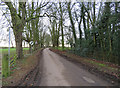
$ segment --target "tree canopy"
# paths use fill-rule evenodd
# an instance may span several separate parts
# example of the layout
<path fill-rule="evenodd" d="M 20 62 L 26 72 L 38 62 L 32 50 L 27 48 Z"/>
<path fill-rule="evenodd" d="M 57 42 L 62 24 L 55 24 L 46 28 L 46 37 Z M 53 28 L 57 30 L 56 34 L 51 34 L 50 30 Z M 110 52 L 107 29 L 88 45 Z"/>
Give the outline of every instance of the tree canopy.
<path fill-rule="evenodd" d="M 24 40 L 29 43 L 30 50 L 32 46 L 33 48 L 34 46 L 34 50 L 38 49 L 40 47 L 48 46 L 52 45 L 54 47 L 59 47 L 60 44 L 64 50 L 65 45 L 69 44 L 71 47 L 71 51 L 79 55 L 86 56 L 92 56 L 96 58 L 100 58 L 105 61 L 112 62 L 119 64 L 120 60 L 120 51 L 119 46 L 120 48 L 120 42 L 119 38 L 120 34 L 120 8 L 119 10 L 120 3 L 118 2 L 72 2 L 74 1 L 69 2 L 65 1 L 66 2 L 51 2 L 39 1 L 37 2 L 28 2 L 30 3 L 24 2 L 18 2 L 17 4 L 14 2 L 2 2 L 1 6 L 3 4 L 7 5 L 7 9 L 11 12 L 9 13 L 6 12 L 2 14 L 4 15 L 9 14 L 11 15 L 11 20 L 10 22 L 12 23 L 11 27 L 12 27 L 15 38 L 16 46 L 16 51 L 18 58 L 22 58 L 22 41 Z M 44 20 L 47 19 L 46 23 L 45 24 Z"/>

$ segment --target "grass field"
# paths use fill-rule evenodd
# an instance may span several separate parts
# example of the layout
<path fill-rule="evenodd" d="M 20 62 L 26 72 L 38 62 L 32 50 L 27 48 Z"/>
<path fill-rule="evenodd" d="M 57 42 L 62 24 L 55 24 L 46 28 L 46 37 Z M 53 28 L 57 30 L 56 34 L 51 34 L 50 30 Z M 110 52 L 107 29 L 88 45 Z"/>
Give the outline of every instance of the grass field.
<path fill-rule="evenodd" d="M 55 49 L 62 50 L 68 50 L 72 48 L 69 47 L 64 47 L 64 49 L 61 48 L 63 47 L 55 47 Z"/>
<path fill-rule="evenodd" d="M 8 48 L 2 48 L 4 49 L 0 49 L 0 54 L 1 52 L 3 57 L 4 55 L 7 54 L 8 54 Z M 16 48 L 10 48 L 10 57 L 12 57 L 16 52 Z M 29 48 L 23 48 L 23 50 L 24 52 L 29 50 Z"/>
<path fill-rule="evenodd" d="M 8 48 L 4 48 L 0 49 L 0 51 L 4 52 L 2 51 L 8 51 Z M 17 49 L 15 48 L 10 48 L 10 51 L 15 51 Z M 29 48 L 23 48 L 23 50 L 29 50 Z"/>

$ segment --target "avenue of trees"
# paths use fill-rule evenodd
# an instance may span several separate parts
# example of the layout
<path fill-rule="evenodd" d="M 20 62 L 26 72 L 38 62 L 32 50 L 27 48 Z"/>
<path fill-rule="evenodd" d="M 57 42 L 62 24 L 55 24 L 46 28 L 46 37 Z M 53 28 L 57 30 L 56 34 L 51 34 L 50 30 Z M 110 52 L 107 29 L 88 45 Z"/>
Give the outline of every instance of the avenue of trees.
<path fill-rule="evenodd" d="M 6 11 L 9 11 L 4 13 L 4 15 L 9 14 L 11 15 L 11 20 L 13 32 L 15 37 L 16 47 L 16 52 L 19 59 L 22 58 L 22 42 L 23 40 L 29 43 L 29 48 L 34 47 L 34 51 L 35 50 L 40 47 L 48 46 L 52 45 L 54 47 L 59 47 L 61 43 L 63 51 L 64 49 L 66 44 L 69 44 L 71 47 L 71 51 L 76 54 L 83 56 L 89 56 L 98 58 L 101 60 L 115 63 L 120 65 L 120 3 L 118 2 L 71 2 L 73 1 L 67 2 L 56 2 L 58 3 L 52 2 L 46 2 L 43 1 L 39 2 L 33 2 L 29 3 L 25 2 L 19 2 L 16 4 L 12 2 L 2 2 L 1 6 L 3 4 L 7 5 Z M 44 23 L 44 19 L 48 19 L 48 23 Z M 49 31 L 49 33 L 46 32 Z"/>

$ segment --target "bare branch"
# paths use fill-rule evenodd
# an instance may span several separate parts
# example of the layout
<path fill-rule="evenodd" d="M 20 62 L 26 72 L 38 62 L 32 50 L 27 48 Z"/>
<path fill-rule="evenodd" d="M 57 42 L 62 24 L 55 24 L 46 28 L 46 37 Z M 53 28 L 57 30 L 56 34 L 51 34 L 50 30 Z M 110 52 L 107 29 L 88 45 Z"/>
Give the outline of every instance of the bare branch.
<path fill-rule="evenodd" d="M 28 22 L 33 19 L 35 19 L 41 17 L 53 17 L 57 19 L 57 17 L 52 15 L 50 15 L 46 13 L 45 13 L 42 15 L 37 16 L 33 17 L 28 17 L 30 18 L 26 19 L 26 22 Z"/>
<path fill-rule="evenodd" d="M 32 12 L 32 14 L 38 10 L 46 6 L 49 2 L 48 2 L 44 5 L 39 7 L 35 10 Z"/>

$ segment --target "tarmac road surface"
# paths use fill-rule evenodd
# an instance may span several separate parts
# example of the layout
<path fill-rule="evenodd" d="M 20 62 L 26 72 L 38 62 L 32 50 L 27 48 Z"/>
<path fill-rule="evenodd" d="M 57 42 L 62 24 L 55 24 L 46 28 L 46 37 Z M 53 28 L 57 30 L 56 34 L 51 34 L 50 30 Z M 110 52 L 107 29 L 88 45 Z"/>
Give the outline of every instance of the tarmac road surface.
<path fill-rule="evenodd" d="M 62 57 L 46 48 L 46 49 L 43 50 L 43 59 L 42 57 L 43 63 L 42 61 L 43 66 L 41 67 L 43 67 L 42 76 L 40 84 L 40 86 L 111 86 L 113 85 L 104 80 L 99 77 L 96 76 L 90 73 L 86 70 L 82 68 L 81 68 L 73 63 L 69 61 L 68 61 Z"/>

